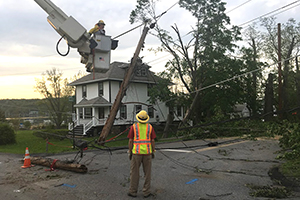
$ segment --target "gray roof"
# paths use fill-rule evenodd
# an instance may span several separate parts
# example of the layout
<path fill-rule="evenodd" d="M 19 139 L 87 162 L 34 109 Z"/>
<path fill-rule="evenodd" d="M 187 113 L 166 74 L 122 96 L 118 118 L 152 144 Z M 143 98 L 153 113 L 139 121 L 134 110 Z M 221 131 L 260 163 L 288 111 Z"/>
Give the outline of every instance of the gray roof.
<path fill-rule="evenodd" d="M 81 100 L 78 104 L 74 105 L 74 107 L 98 107 L 111 106 L 112 104 L 102 97 L 97 97 L 89 100 L 85 99 L 85 98 Z"/>
<path fill-rule="evenodd" d="M 233 109 L 234 109 L 234 112 L 241 112 L 245 109 L 243 108 L 247 108 L 247 104 L 243 103 L 245 104 L 236 104 Z"/>
<path fill-rule="evenodd" d="M 99 72 L 91 73 L 77 80 L 70 83 L 69 84 L 69 85 L 74 86 L 91 83 L 95 82 L 112 80 L 119 81 L 123 81 L 127 68 L 128 70 L 129 63 L 118 62 L 114 62 L 110 64 L 110 67 L 108 71 L 103 73 Z M 154 73 L 149 70 L 150 74 L 148 72 L 146 77 L 140 77 L 133 75 L 132 79 L 131 77 L 131 82 L 150 83 L 156 83 L 157 80 L 158 82 L 159 77 L 155 76 Z"/>

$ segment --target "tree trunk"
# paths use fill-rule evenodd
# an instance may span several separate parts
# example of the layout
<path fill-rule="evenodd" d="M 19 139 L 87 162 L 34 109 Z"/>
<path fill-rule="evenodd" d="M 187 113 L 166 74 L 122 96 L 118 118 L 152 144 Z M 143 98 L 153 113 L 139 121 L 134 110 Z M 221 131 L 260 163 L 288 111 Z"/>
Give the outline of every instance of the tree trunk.
<path fill-rule="evenodd" d="M 187 122 L 187 121 L 190 117 L 192 113 L 192 112 L 194 109 L 196 105 L 199 93 L 199 91 L 197 91 L 193 99 L 193 101 L 191 105 L 188 110 L 187 110 L 185 115 L 179 126 L 179 127 L 184 126 Z"/>
<path fill-rule="evenodd" d="M 299 65 L 298 58 L 297 56 L 295 60 L 296 64 L 296 72 L 295 79 L 296 85 L 297 97 L 296 101 L 297 99 L 297 105 L 300 109 L 300 74 Z M 300 115 L 296 115 L 298 116 L 299 119 L 300 117 Z M 297 110 L 299 110 L 298 108 Z"/>
<path fill-rule="evenodd" d="M 31 157 L 30 159 L 32 164 L 40 165 L 55 169 L 61 169 L 75 172 L 82 173 L 86 173 L 88 170 L 86 166 L 84 165 L 73 163 L 69 163 L 62 161 L 58 160 L 54 161 L 56 160 L 50 158 L 36 157 Z"/>
<path fill-rule="evenodd" d="M 264 111 L 264 120 L 267 121 L 271 121 L 273 117 L 273 101 L 274 97 L 273 90 L 273 74 L 269 74 L 268 77 L 268 81 L 266 87 L 265 94 Z"/>
<path fill-rule="evenodd" d="M 170 133 L 170 126 L 172 123 L 174 119 L 174 115 L 173 112 L 170 112 L 168 115 L 166 123 L 162 137 L 163 138 L 167 138 L 168 136 L 169 131 Z"/>

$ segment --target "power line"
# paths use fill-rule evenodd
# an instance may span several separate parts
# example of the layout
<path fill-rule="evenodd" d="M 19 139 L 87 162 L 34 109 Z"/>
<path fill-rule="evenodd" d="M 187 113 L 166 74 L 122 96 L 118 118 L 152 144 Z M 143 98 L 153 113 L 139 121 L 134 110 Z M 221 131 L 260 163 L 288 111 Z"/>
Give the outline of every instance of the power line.
<path fill-rule="evenodd" d="M 224 13 L 227 14 L 241 7 L 251 1 L 253 0 L 249 0 L 247 1 L 232 9 Z"/>
<path fill-rule="evenodd" d="M 143 23 L 129 30 L 124 32 L 125 33 L 122 33 L 119 35 L 111 39 L 116 39 L 136 29 L 144 25 L 146 22 Z M 179 1 L 177 2 L 170 7 L 165 11 L 161 13 L 161 14 L 154 18 L 156 19 L 160 18 L 170 10 L 177 4 L 179 3 Z"/>
<path fill-rule="evenodd" d="M 257 20 L 261 18 L 265 17 L 278 11 L 282 9 L 284 9 L 299 2 L 300 0 L 296 0 L 298 1 L 295 1 L 291 3 L 279 8 L 265 14 L 255 18 L 240 25 L 238 26 L 243 26 L 247 24 Z M 292 9 L 290 8 L 286 10 Z"/>
<path fill-rule="evenodd" d="M 203 87 L 197 90 L 191 92 L 185 95 L 190 95 L 194 93 L 202 91 L 210 88 L 213 87 L 223 84 L 223 83 L 231 81 L 236 79 L 253 73 L 259 71 L 263 70 L 279 63 L 280 62 L 275 62 L 275 63 L 268 65 L 265 66 L 259 69 L 257 69 L 238 75 L 232 77 L 216 83 Z M 281 61 L 281 63 L 288 61 L 300 56 L 300 54 L 295 56 L 294 56 Z M 170 101 L 176 100 L 179 97 L 175 97 L 173 98 L 161 103 L 166 103 Z"/>
<path fill-rule="evenodd" d="M 244 23 L 238 26 L 243 26 L 254 21 L 256 21 L 256 20 L 271 14 L 276 12 L 282 9 L 286 8 L 286 9 L 271 16 L 275 16 L 284 12 L 286 12 L 286 11 L 296 7 L 300 5 L 300 4 L 295 5 L 296 4 L 294 3 L 300 2 L 300 0 L 296 0 L 298 1 L 293 2 L 282 7 L 270 12 L 263 15 L 259 17 L 256 17 L 256 18 Z M 234 8 L 226 13 L 226 14 L 234 10 L 235 10 L 240 7 L 253 0 L 249 0 L 245 2 Z M 148 62 L 148 64 L 154 62 L 163 58 L 167 56 L 164 56 L 159 58 Z M 161 62 L 163 61 L 161 61 L 159 62 L 151 64 L 153 65 L 157 64 Z M 294 5 L 291 7 L 289 8 L 286 7 L 292 6 L 290 5 Z M 187 35 L 183 36 L 184 37 L 189 34 L 185 34 Z"/>

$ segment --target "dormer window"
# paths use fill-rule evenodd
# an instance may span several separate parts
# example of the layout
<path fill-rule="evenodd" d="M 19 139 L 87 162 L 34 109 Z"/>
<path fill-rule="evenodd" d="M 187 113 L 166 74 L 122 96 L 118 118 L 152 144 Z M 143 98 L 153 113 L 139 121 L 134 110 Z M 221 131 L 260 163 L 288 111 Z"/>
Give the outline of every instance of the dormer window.
<path fill-rule="evenodd" d="M 99 97 L 104 95 L 102 94 L 104 93 L 103 90 L 103 82 L 99 82 L 98 85 L 98 95 Z"/>

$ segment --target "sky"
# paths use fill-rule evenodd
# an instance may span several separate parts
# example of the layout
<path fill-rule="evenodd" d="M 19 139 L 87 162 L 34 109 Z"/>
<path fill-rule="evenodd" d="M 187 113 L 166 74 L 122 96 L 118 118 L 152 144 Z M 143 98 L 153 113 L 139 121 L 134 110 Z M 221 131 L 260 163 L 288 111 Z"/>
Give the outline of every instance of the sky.
<path fill-rule="evenodd" d="M 35 91 L 36 80 L 41 78 L 43 73 L 54 68 L 59 69 L 66 78 L 70 78 L 80 71 L 85 73 L 85 65 L 80 63 L 80 56 L 76 49 L 72 48 L 68 56 L 64 57 L 57 54 L 56 49 L 56 43 L 60 39 L 60 35 L 51 27 L 47 21 L 48 14 L 33 0 L 0 0 L 0 99 L 23 99 L 42 98 L 41 94 Z M 101 0 L 97 1 L 93 0 L 52 0 L 53 3 L 69 16 L 73 16 L 88 32 L 100 19 L 104 20 L 106 24 L 105 28 L 106 34 L 115 37 L 135 27 L 140 24 L 130 24 L 129 19 L 131 11 L 135 8 L 136 0 Z M 231 20 L 231 25 L 236 25 L 238 26 L 278 9 L 281 13 L 276 16 L 278 23 L 286 23 L 289 18 L 293 18 L 300 22 L 299 9 L 300 11 L 300 1 L 290 0 L 225 0 L 226 4 L 226 11 Z M 182 8 L 177 4 L 178 0 L 159 0 L 156 6 L 156 13 L 160 14 L 168 9 L 168 12 L 162 16 L 159 22 L 159 26 L 173 33 L 171 26 L 175 24 L 177 25 L 182 35 L 184 35 L 190 31 L 194 25 L 194 19 L 191 14 Z M 118 38 L 119 44 L 117 49 L 111 52 L 111 61 L 129 62 L 134 53 L 139 39 L 142 33 L 142 27 Z M 143 61 L 149 64 L 153 72 L 159 72 L 164 70 L 164 65 L 171 57 L 166 53 L 157 53 L 151 52 L 147 49 L 160 47 L 160 43 L 153 35 L 148 34 L 145 41 L 145 49 L 139 54 L 143 57 Z M 67 43 L 61 42 L 60 51 L 65 52 Z M 250 23 L 243 26 L 245 28 Z M 287 7 L 284 6 L 293 4 Z"/>

